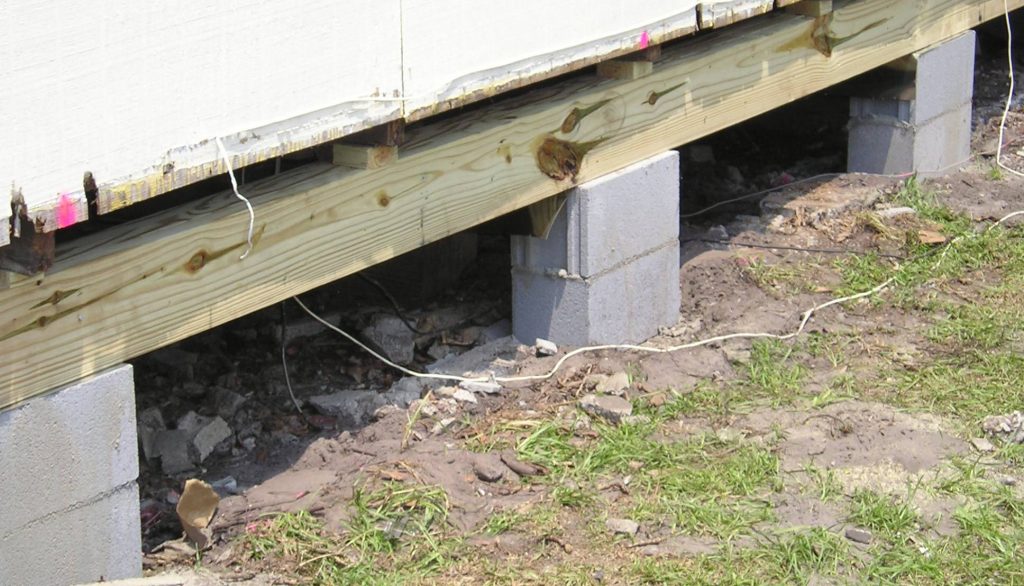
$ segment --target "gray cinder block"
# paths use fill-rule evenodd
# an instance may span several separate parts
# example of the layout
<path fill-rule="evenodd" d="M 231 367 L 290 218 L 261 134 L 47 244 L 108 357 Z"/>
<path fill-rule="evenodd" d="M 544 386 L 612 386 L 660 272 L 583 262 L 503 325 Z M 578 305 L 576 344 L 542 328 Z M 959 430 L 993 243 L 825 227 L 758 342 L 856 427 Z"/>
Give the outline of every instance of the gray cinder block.
<path fill-rule="evenodd" d="M 141 573 L 138 490 L 138 451 L 132 366 L 122 365 L 35 399 L 0 415 L 0 548 L 0 584 L 42 583 L 53 584 L 84 582 L 135 576 Z M 36 576 L 33 582 L 23 582 L 25 576 Z"/>
<path fill-rule="evenodd" d="M 851 98 L 849 136 L 848 171 L 891 174 L 918 172 L 926 175 L 942 173 L 967 160 L 970 154 L 970 134 L 975 46 L 975 32 L 968 32 L 914 54 L 907 62 L 915 66 L 913 99 L 875 99 L 868 97 Z"/>
<path fill-rule="evenodd" d="M 530 344 L 538 337 L 569 345 L 640 342 L 656 334 L 659 327 L 676 323 L 680 299 L 678 276 L 679 256 L 679 178 L 678 155 L 673 150 L 573 189 L 548 238 L 514 237 L 512 249 L 513 267 L 513 331 L 517 339 Z"/>

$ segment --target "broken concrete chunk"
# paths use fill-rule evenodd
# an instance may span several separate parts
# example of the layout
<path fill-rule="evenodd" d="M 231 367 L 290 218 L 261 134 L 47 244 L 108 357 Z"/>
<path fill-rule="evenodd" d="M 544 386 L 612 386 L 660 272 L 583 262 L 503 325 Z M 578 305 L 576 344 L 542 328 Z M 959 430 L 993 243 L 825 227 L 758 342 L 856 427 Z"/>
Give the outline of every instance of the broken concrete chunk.
<path fill-rule="evenodd" d="M 536 354 L 539 356 L 551 356 L 558 353 L 558 349 L 556 344 L 548 340 L 537 338 L 535 342 Z"/>
<path fill-rule="evenodd" d="M 876 212 L 879 217 L 884 218 L 893 218 L 905 215 L 916 215 L 917 211 L 913 208 L 909 207 L 892 207 L 894 208 L 881 209 Z"/>
<path fill-rule="evenodd" d="M 372 319 L 372 324 L 362 330 L 363 339 L 374 346 L 389 359 L 400 364 L 407 364 L 412 362 L 414 357 L 416 334 L 409 329 L 401 319 L 395 316 L 386 314 L 379 314 Z"/>
<path fill-rule="evenodd" d="M 619 396 L 623 395 L 626 390 L 630 387 L 630 379 L 628 374 L 624 372 L 617 372 L 607 377 L 595 385 L 595 392 Z"/>
<path fill-rule="evenodd" d="M 456 400 L 462 402 L 474 404 L 478 403 L 476 396 L 471 392 L 461 388 L 455 390 L 451 397 Z"/>
<path fill-rule="evenodd" d="M 626 417 L 632 414 L 632 406 L 630 402 L 620 397 L 605 395 L 586 394 L 580 401 L 579 404 L 584 411 L 592 415 L 598 416 L 615 423 L 621 422 Z"/>
<path fill-rule="evenodd" d="M 995 446 L 992 442 L 985 438 L 973 438 L 969 441 L 976 450 L 983 453 L 992 452 L 996 450 Z"/>
<path fill-rule="evenodd" d="M 154 449 L 156 454 L 161 460 L 161 468 L 166 475 L 173 475 L 191 470 L 194 466 L 190 454 L 190 442 L 191 438 L 187 432 L 180 430 L 162 430 L 157 432 L 154 442 Z"/>
<path fill-rule="evenodd" d="M 493 382 L 475 381 L 463 381 L 458 384 L 460 388 L 470 392 L 493 395 L 501 392 L 501 386 L 498 384 Z"/>
<path fill-rule="evenodd" d="M 870 531 L 854 527 L 848 527 L 845 532 L 845 537 L 848 539 L 857 543 L 866 544 L 870 544 L 872 540 L 872 535 Z"/>
<path fill-rule="evenodd" d="M 627 519 L 621 519 L 611 518 L 606 521 L 606 526 L 613 534 L 632 536 L 636 535 L 639 529 L 639 524 L 633 520 Z"/>
<path fill-rule="evenodd" d="M 220 443 L 232 437 L 232 430 L 225 420 L 220 417 L 216 417 L 211 420 L 198 431 L 192 439 L 192 444 L 196 452 L 199 462 L 205 461 L 214 451 Z"/>
<path fill-rule="evenodd" d="M 142 450 L 143 456 L 147 459 L 154 459 L 159 456 L 155 444 L 157 435 L 160 431 L 164 431 L 166 428 L 161 412 L 158 407 L 151 407 L 139 413 L 137 426 L 138 435 Z"/>
<path fill-rule="evenodd" d="M 217 414 L 226 420 L 233 418 L 237 411 L 246 401 L 245 397 L 233 391 L 226 389 L 219 389 L 215 392 L 214 401 Z"/>
<path fill-rule="evenodd" d="M 180 417 L 177 422 L 176 427 L 179 430 L 187 433 L 190 438 L 194 436 L 201 429 L 207 425 L 211 421 L 210 417 L 200 415 L 194 411 L 189 411 Z"/>
<path fill-rule="evenodd" d="M 477 339 L 477 343 L 482 344 L 486 344 L 512 335 L 512 330 L 511 321 L 506 318 L 493 323 L 482 331 Z"/>

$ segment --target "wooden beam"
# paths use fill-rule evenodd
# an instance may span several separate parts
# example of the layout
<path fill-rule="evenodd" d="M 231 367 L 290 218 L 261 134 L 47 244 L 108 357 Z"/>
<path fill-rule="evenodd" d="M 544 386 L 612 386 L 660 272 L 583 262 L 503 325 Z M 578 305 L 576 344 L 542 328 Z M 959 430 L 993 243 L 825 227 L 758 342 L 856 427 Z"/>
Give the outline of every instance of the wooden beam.
<path fill-rule="evenodd" d="M 230 192 L 86 237 L 61 250 L 54 266 L 44 277 L 11 283 L 0 295 L 0 406 L 7 407 L 154 349 L 195 334 L 444 237 L 557 194 L 569 188 L 719 130 L 949 38 L 1003 13 L 1003 0 L 922 0 L 912 3 L 887 0 L 860 0 L 841 5 L 827 20 L 791 15 L 752 20 L 666 49 L 653 74 L 637 80 L 605 80 L 581 76 L 442 121 L 411 129 L 401 159 L 382 169 L 350 170 L 321 162 L 245 186 L 256 213 L 255 248 L 243 261 L 249 215 Z M 1012 9 L 1024 6 L 1024 0 L 1009 0 Z"/>
<path fill-rule="evenodd" d="M 833 0 L 804 0 L 786 7 L 786 10 L 792 13 L 806 16 L 819 17 L 832 12 L 833 10 Z"/>
<path fill-rule="evenodd" d="M 634 80 L 648 75 L 653 72 L 653 63 L 645 60 L 637 60 L 616 59 L 605 61 L 598 64 L 596 69 L 598 76 L 607 79 Z"/>
<path fill-rule="evenodd" d="M 361 145 L 340 143 L 333 145 L 333 164 L 358 169 L 377 169 L 385 166 L 398 159 L 398 147 L 381 145 Z"/>

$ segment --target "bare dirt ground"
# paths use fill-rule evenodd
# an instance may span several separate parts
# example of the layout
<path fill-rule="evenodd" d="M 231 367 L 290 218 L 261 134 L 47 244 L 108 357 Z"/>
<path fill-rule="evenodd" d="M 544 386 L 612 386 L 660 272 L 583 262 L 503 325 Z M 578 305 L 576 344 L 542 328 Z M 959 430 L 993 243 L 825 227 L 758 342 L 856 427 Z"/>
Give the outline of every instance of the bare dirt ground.
<path fill-rule="evenodd" d="M 271 315 L 207 338 L 220 362 L 200 361 L 198 380 L 251 392 L 245 417 L 261 424 L 251 449 L 242 447 L 239 432 L 204 469 L 185 474 L 215 480 L 230 473 L 240 488 L 223 499 L 212 524 L 213 544 L 205 552 L 157 544 L 179 531 L 165 498 L 183 476 L 152 474 L 143 486 L 150 499 L 147 562 L 152 571 L 174 571 L 195 584 L 669 584 L 1024 583 L 1023 447 L 987 417 L 1024 410 L 1024 236 L 1017 220 L 989 230 L 995 220 L 1024 207 L 1024 181 L 996 168 L 986 153 L 997 126 L 980 118 L 974 148 L 982 155 L 950 175 L 930 181 L 845 175 L 805 183 L 683 221 L 680 321 L 647 343 L 656 349 L 735 332 L 786 334 L 796 330 L 806 309 L 892 281 L 876 295 L 823 308 L 794 339 L 735 339 L 671 353 L 601 351 L 573 357 L 548 381 L 504 385 L 497 394 L 465 393 L 439 385 L 414 390 L 420 398 L 405 408 L 382 408 L 367 425 L 350 427 L 306 404 L 300 417 L 283 390 Z M 299 401 L 357 379 L 385 389 L 399 379 L 322 330 L 288 345 Z M 448 366 L 455 371 L 543 374 L 559 359 L 498 338 Z M 459 321 L 447 336 L 459 340 L 502 317 L 504 304 L 492 300 L 502 278 L 484 270 L 475 289 L 483 317 Z M 1024 114 L 1013 113 L 1008 129 L 1008 165 L 1024 170 Z M 144 399 L 178 414 L 195 405 L 187 399 Z M 316 296 L 318 311 L 333 308 L 328 293 Z M 157 372 L 150 380 L 170 388 L 178 383 Z"/>

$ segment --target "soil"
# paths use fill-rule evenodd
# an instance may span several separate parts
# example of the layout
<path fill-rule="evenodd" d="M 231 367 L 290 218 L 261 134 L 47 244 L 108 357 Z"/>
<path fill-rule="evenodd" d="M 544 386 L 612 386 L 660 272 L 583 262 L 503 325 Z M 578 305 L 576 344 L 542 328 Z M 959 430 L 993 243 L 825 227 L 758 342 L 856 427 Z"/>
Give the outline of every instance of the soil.
<path fill-rule="evenodd" d="M 429 395 L 438 413 L 416 417 L 422 404 L 382 411 L 374 422 L 349 428 L 307 406 L 298 415 L 284 388 L 276 331 L 281 316 L 276 309 L 261 312 L 179 346 L 201 355 L 189 381 L 182 381 L 147 358 L 137 362 L 140 408 L 158 405 L 167 421 L 208 400 L 204 391 L 191 398 L 176 392 L 184 384 L 233 389 L 247 396 L 244 416 L 231 422 L 236 433 L 249 422 L 259 424 L 255 449 L 229 446 L 190 475 L 212 480 L 232 475 L 240 493 L 224 496 L 212 526 L 216 541 L 198 573 L 189 561 L 153 549 L 180 532 L 167 498 L 180 488 L 181 476 L 164 476 L 153 463 L 143 471 L 142 493 L 156 520 L 146 526 L 147 567 L 188 574 L 192 583 L 288 583 L 288 569 L 252 563 L 232 540 L 269 513 L 311 511 L 325 521 L 327 529 L 343 534 L 355 489 L 388 481 L 441 486 L 449 498 L 451 525 L 466 538 L 471 555 L 542 568 L 577 560 L 612 566 L 631 556 L 680 557 L 712 551 L 720 542 L 712 538 L 672 534 L 662 526 L 644 527 L 634 541 L 645 546 L 621 551 L 620 560 L 591 559 L 586 551 L 591 540 L 585 512 L 567 515 L 556 547 L 516 531 L 491 537 L 478 530 L 494 512 L 522 510 L 550 498 L 551 485 L 525 481 L 494 453 L 479 453 L 480 441 L 508 441 L 498 423 L 542 421 L 569 417 L 591 374 L 638 373 L 628 398 L 648 400 L 661 392 L 690 393 L 703 382 L 738 379 L 751 348 L 750 340 L 736 340 L 668 354 L 605 351 L 576 356 L 553 378 L 536 384 L 506 384 L 498 395 L 477 395 L 475 404 Z M 736 203 L 684 221 L 679 282 L 683 292 L 679 323 L 647 342 L 657 348 L 731 332 L 791 332 L 806 309 L 834 297 L 839 284 L 833 261 L 850 253 L 900 254 L 899 246 L 863 220 L 865 211 L 877 210 L 899 188 L 899 178 L 840 175 L 791 186 L 772 195 Z M 844 495 L 865 487 L 882 493 L 903 491 L 914 478 L 937 474 L 948 458 L 971 452 L 963 431 L 938 415 L 905 412 L 871 400 L 846 400 L 816 410 L 766 406 L 747 413 L 679 418 L 661 432 L 676 439 L 710 431 L 760 443 L 773 434 L 786 483 L 771 501 L 775 518 L 763 530 L 808 526 L 834 528 L 843 525 L 844 512 L 805 494 L 810 466 L 834 471 Z M 812 398 L 838 376 L 874 376 L 881 355 L 911 361 L 928 346 L 922 335 L 928 318 L 894 308 L 853 304 L 826 308 L 811 319 L 808 332 L 859 333 L 840 366 L 818 357 L 803 392 Z M 929 182 L 944 204 L 983 223 L 1024 208 L 1024 182 L 1015 177 L 992 180 L 990 149 L 997 126 L 993 104 L 1006 91 L 998 60 L 978 63 L 975 152 L 982 155 L 953 173 Z M 286 347 L 297 399 L 345 388 L 387 389 L 401 378 L 331 332 L 317 332 Z M 458 306 L 474 308 L 448 335 L 486 327 L 508 315 L 506 259 L 501 243 L 495 240 L 442 302 L 410 311 L 420 321 Z M 737 132 L 708 141 L 719 160 L 702 177 L 729 177 L 726 167 L 742 168 L 728 195 L 767 187 L 783 173 L 795 179 L 834 169 L 843 157 L 824 147 L 810 160 L 755 166 L 740 148 L 730 159 L 719 145 L 760 141 Z M 391 312 L 375 292 L 349 283 L 308 295 L 318 311 L 346 309 L 336 299 Z M 491 343 L 512 350 L 512 372 L 525 375 L 546 372 L 558 357 L 538 356 L 505 340 Z M 804 272 L 815 288 L 759 283 L 750 269 L 754 265 Z M 1013 112 L 1007 127 L 1007 165 L 1024 168 L 1024 113 Z M 939 533 L 952 530 L 947 519 L 956 501 L 919 495 L 921 511 Z M 919 220 L 902 218 L 888 224 L 895 230 L 931 228 Z M 487 351 L 466 370 L 486 372 L 496 361 Z M 485 483 L 476 473 L 483 467 L 501 471 L 501 480 Z M 603 505 L 614 509 L 617 487 L 602 492 Z M 420 348 L 414 367 L 433 362 Z M 707 201 L 721 183 L 712 185 L 697 201 Z M 439 420 L 455 419 L 435 434 Z M 439 581 L 467 580 L 465 576 L 444 576 Z M 983 279 L 962 286 L 984 287 Z"/>

